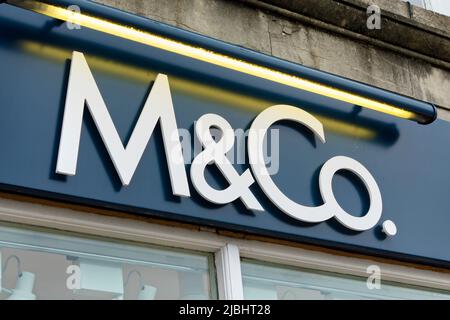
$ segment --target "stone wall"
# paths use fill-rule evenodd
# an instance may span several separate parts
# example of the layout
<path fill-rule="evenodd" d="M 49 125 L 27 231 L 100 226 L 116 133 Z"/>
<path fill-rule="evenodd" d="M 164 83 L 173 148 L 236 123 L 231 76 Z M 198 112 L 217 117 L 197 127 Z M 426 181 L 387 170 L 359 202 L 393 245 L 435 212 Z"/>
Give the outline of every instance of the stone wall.
<path fill-rule="evenodd" d="M 329 72 L 433 103 L 438 106 L 440 118 L 450 121 L 450 18 L 415 7 L 408 7 L 407 3 L 397 0 L 240 0 L 97 0 L 97 2 L 235 44 L 318 69 Z M 367 15 L 365 10 L 369 4 L 377 4 L 381 7 L 382 21 L 381 30 L 368 30 L 366 26 Z"/>

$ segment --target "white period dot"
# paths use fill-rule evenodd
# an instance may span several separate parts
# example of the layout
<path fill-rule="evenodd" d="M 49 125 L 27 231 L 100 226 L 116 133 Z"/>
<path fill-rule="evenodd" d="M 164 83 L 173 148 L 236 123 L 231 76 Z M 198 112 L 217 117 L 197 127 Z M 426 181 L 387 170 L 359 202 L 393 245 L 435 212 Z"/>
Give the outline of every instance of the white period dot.
<path fill-rule="evenodd" d="M 385 220 L 382 225 L 382 229 L 385 234 L 389 236 L 395 236 L 397 232 L 397 228 L 393 221 L 389 220 Z"/>

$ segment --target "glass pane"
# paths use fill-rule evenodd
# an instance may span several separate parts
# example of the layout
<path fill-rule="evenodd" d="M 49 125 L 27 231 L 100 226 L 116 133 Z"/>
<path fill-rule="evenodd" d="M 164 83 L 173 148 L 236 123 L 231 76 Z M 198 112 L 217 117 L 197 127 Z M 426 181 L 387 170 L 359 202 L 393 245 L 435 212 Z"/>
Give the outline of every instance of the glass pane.
<path fill-rule="evenodd" d="M 450 1 L 448 0 L 404 0 L 402 1 L 409 2 L 413 5 L 420 7 L 445 15 L 450 16 Z"/>
<path fill-rule="evenodd" d="M 0 277 L 2 291 L 0 299 L 148 299 L 216 299 L 215 279 L 211 276 L 212 255 L 145 246 L 111 240 L 107 241 L 64 234 L 25 229 L 0 225 L 0 263 L 2 270 Z"/>
<path fill-rule="evenodd" d="M 373 299 L 450 299 L 450 293 L 419 287 L 406 286 L 395 283 L 381 281 L 379 289 L 369 289 L 367 285 L 367 278 L 348 276 L 332 273 L 317 272 L 310 270 L 295 269 L 283 266 L 271 265 L 261 263 L 248 260 L 242 261 L 242 269 L 244 292 L 244 298 L 251 300 L 255 299 L 280 300 L 320 300 Z"/>
<path fill-rule="evenodd" d="M 450 1 L 448 0 L 428 0 L 429 4 L 427 6 L 429 9 L 444 15 L 450 16 Z"/>

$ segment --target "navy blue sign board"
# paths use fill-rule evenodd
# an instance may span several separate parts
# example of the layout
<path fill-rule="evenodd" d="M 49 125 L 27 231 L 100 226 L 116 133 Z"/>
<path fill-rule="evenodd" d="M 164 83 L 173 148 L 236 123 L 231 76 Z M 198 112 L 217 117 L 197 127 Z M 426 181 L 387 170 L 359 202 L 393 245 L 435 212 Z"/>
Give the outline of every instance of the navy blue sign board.
<path fill-rule="evenodd" d="M 0 180 L 2 190 L 52 199 L 193 223 L 393 258 L 445 267 L 450 267 L 450 234 L 447 229 L 450 224 L 450 176 L 449 123 L 440 120 L 424 125 L 272 82 L 86 28 L 72 30 L 45 16 L 3 4 L 0 8 Z M 215 113 L 225 118 L 234 129 L 248 129 L 254 118 L 264 109 L 274 104 L 287 104 L 302 108 L 318 118 L 324 125 L 326 143 L 321 143 L 307 128 L 287 122 L 279 122 L 272 127 L 279 130 L 279 170 L 272 178 L 284 194 L 296 202 L 310 206 L 322 205 L 318 182 L 320 167 L 331 157 L 342 155 L 356 159 L 369 170 L 377 182 L 383 198 L 383 211 L 380 223 L 388 219 L 394 221 L 398 229 L 397 236 L 386 238 L 378 226 L 369 231 L 357 232 L 345 228 L 334 219 L 312 224 L 298 221 L 286 215 L 268 200 L 256 182 L 250 188 L 266 211 L 257 213 L 247 210 L 239 200 L 225 205 L 215 205 L 204 200 L 190 184 L 191 198 L 173 197 L 159 127 L 154 133 L 129 186 L 122 185 L 89 112 L 84 113 L 76 176 L 69 177 L 55 173 L 72 51 L 83 52 L 123 142 L 128 140 L 156 75 L 162 73 L 168 76 L 178 127 L 193 133 L 194 122 L 205 113 Z M 333 180 L 334 195 L 345 210 L 355 215 L 364 215 L 370 205 L 366 188 L 355 175 L 343 171 L 336 174 Z M 208 183 L 222 189 L 227 184 L 213 164 L 207 171 Z M 250 166 L 244 163 L 233 165 L 241 173 Z"/>

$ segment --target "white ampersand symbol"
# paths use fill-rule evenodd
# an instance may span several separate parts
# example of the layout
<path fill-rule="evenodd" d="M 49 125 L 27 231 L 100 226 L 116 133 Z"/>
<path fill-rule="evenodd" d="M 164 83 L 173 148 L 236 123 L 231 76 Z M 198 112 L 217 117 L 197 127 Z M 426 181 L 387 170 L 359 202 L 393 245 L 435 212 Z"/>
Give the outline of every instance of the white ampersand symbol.
<path fill-rule="evenodd" d="M 193 185 L 199 194 L 204 198 L 216 204 L 226 204 L 240 198 L 248 209 L 259 211 L 265 211 L 249 188 L 255 182 L 249 169 L 245 170 L 243 174 L 240 175 L 233 166 L 225 154 L 233 148 L 234 142 L 234 132 L 230 124 L 223 118 L 215 114 L 205 114 L 196 121 L 195 128 L 196 136 L 205 149 L 195 157 L 192 163 L 190 173 Z M 205 178 L 204 173 L 207 165 L 213 163 L 216 165 L 228 182 L 229 186 L 222 190 L 215 189 L 209 185 Z M 222 136 L 218 142 L 214 141 L 210 131 L 211 128 L 216 128 L 220 130 Z"/>

